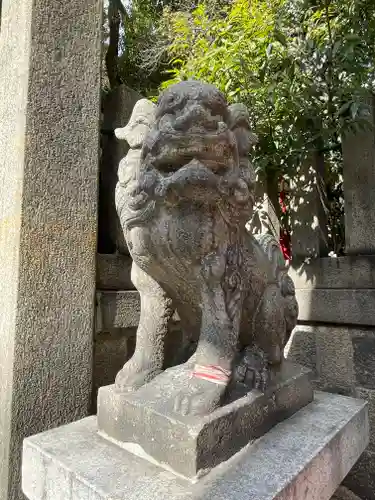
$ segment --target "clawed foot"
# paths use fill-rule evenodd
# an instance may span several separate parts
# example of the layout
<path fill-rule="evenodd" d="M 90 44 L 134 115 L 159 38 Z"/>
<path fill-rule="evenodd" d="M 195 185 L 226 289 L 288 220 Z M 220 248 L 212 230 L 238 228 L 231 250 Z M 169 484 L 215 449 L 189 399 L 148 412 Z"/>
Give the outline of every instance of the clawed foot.
<path fill-rule="evenodd" d="M 255 348 L 246 350 L 241 362 L 237 367 L 234 376 L 235 380 L 246 385 L 251 389 L 257 389 L 263 392 L 265 391 L 269 383 L 269 365 L 266 357 L 261 350 L 255 347 Z"/>
<path fill-rule="evenodd" d="M 159 374 L 163 371 L 157 367 L 144 366 L 132 358 L 128 361 L 116 376 L 115 385 L 116 389 L 121 392 L 130 392 L 134 391 L 138 389 L 155 378 Z"/>
<path fill-rule="evenodd" d="M 191 415 L 193 416 L 209 414 L 219 406 L 222 397 L 226 389 L 226 386 L 216 384 L 209 381 L 189 377 L 189 378 L 186 382 L 186 388 L 177 395 L 174 402 L 174 410 L 175 412 L 184 416 Z"/>

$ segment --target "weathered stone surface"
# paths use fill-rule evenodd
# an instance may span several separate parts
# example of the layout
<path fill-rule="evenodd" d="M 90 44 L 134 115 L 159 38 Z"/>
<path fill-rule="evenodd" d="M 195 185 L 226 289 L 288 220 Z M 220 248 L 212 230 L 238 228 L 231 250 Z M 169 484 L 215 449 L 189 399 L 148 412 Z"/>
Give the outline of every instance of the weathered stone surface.
<path fill-rule="evenodd" d="M 130 119 L 134 106 L 138 100 L 143 97 L 136 91 L 123 84 L 122 84 L 105 96 L 102 103 L 103 111 L 103 119 L 102 128 L 104 131 L 113 132 L 116 128 L 124 126 Z"/>
<path fill-rule="evenodd" d="M 97 209 L 101 28 L 102 5 L 100 1 L 92 0 L 82 3 L 70 1 L 58 2 L 25 0 L 17 2 L 5 0 L 2 4 L 0 50 L 0 284 L 0 499 L 23 499 L 20 489 L 20 461 L 22 441 L 25 436 L 87 415 L 91 398 Z"/>
<path fill-rule="evenodd" d="M 343 170 L 345 201 L 345 234 L 346 252 L 350 254 L 361 254 L 366 255 L 375 253 L 375 213 L 373 207 L 373 187 L 375 183 L 375 137 L 374 128 L 363 131 L 358 130 L 352 134 L 346 134 L 342 144 L 343 154 Z M 375 99 L 372 95 L 367 101 L 371 111 L 373 124 L 375 117 L 374 109 Z"/>
<path fill-rule="evenodd" d="M 140 299 L 138 291 L 134 290 L 126 291 L 104 291 L 106 292 L 97 291 L 96 296 L 97 307 L 96 310 L 96 331 L 107 331 L 120 328 L 124 328 L 137 327 L 139 322 L 140 314 Z"/>
<path fill-rule="evenodd" d="M 316 376 L 316 328 L 314 327 L 302 325 L 297 325 L 293 331 L 289 340 L 284 350 L 284 354 L 287 360 L 304 366 L 310 369 Z"/>
<path fill-rule="evenodd" d="M 24 445 L 23 470 L 23 489 L 29 500 L 105 500 L 112 498 L 127 500 L 151 499 L 156 500 L 212 500 L 216 499 L 239 500 L 328 500 L 368 443 L 368 425 L 366 409 L 363 402 L 336 395 L 317 393 L 314 402 L 274 428 L 259 440 L 201 479 L 197 484 L 193 484 L 101 438 L 97 432 L 96 419 L 92 417 L 27 439 Z"/>
<path fill-rule="evenodd" d="M 314 288 L 323 289 L 375 289 L 375 256 L 367 255 L 353 256 L 349 256 L 334 258 L 328 257 L 324 258 L 310 259 L 303 262 L 293 259 L 288 272 L 295 284 L 296 289 L 310 289 Z"/>
<path fill-rule="evenodd" d="M 159 462 L 166 464 L 179 473 L 189 477 L 193 477 L 216 466 L 229 458 L 250 442 L 262 435 L 279 422 L 290 416 L 304 406 L 311 402 L 313 393 L 309 379 L 310 375 L 308 370 L 285 362 L 280 373 L 276 374 L 265 394 L 255 390 L 247 394 L 247 389 L 243 387 L 234 388 L 228 395 L 224 406 L 205 416 L 182 415 L 174 408 L 176 395 L 185 391 L 186 376 L 184 372 L 189 371 L 189 367 L 176 367 L 155 378 L 152 382 L 130 395 L 125 395 L 117 392 L 114 386 L 104 387 L 99 390 L 98 403 L 98 426 L 101 433 L 119 442 L 133 442 L 141 445 L 143 449 Z"/>
<path fill-rule="evenodd" d="M 354 362 L 357 385 L 361 386 L 368 389 L 375 389 L 375 381 L 374 377 L 375 369 L 375 329 L 353 329 L 351 331 L 354 353 Z"/>
<path fill-rule="evenodd" d="M 368 389 L 361 387 L 357 387 L 356 392 L 357 390 L 357 397 L 358 397 L 368 402 L 368 407 L 370 427 L 370 441 L 368 451 L 375 452 L 375 390 Z M 375 468 L 373 472 L 375 476 Z"/>
<path fill-rule="evenodd" d="M 96 415 L 96 408 L 97 392 L 100 387 L 113 384 L 117 374 L 126 361 L 128 361 L 134 352 L 136 336 L 136 326 L 125 328 L 110 328 L 106 331 L 97 331 L 94 337 L 94 355 L 93 384 L 92 413 Z M 194 346 L 188 344 L 182 331 L 181 330 L 178 318 L 174 317 L 169 325 L 171 333 L 169 336 L 165 354 L 165 367 L 172 366 L 189 358 L 194 350 Z"/>
<path fill-rule="evenodd" d="M 344 486 L 340 486 L 333 496 L 331 500 L 362 500 L 350 490 Z"/>
<path fill-rule="evenodd" d="M 375 335 L 375 329 L 362 329 L 354 327 L 313 325 L 315 326 L 298 325 L 293 332 L 290 340 L 286 347 L 285 354 L 288 359 L 301 364 L 315 371 L 319 389 L 349 395 L 355 395 L 358 387 L 362 387 L 363 390 L 375 388 L 373 377 L 375 369 L 375 361 L 373 353 L 373 346 Z"/>
<path fill-rule="evenodd" d="M 123 141 L 118 141 L 115 136 L 114 131 L 117 127 L 122 127 L 128 122 L 135 104 L 142 96 L 125 85 L 121 85 L 111 91 L 103 97 L 102 102 L 101 153 L 100 165 L 99 216 L 99 225 L 98 244 L 99 252 L 106 253 L 111 253 L 117 251 L 127 255 L 128 251 L 117 215 L 115 204 L 115 190 L 118 179 L 117 172 L 118 165 L 120 161 L 126 154 L 128 150 L 127 144 Z"/>
<path fill-rule="evenodd" d="M 355 387 L 356 383 L 354 355 L 351 334 L 351 329 L 343 327 L 326 327 L 320 326 L 315 329 L 316 335 L 317 357 L 316 355 L 317 369 L 317 374 L 319 381 L 319 389 L 350 396 L 355 396 Z"/>
<path fill-rule="evenodd" d="M 322 201 L 325 168 L 323 155 L 316 151 L 311 157 L 303 160 L 292 180 L 290 200 L 291 236 L 293 257 L 310 257 L 324 256 L 328 254 L 327 222 L 324 207 Z"/>
<path fill-rule="evenodd" d="M 298 319 L 301 321 L 307 321 L 325 323 L 356 325 L 375 326 L 375 316 L 373 313 L 375 302 L 375 290 L 333 289 L 312 289 L 296 289 L 296 295 L 299 306 L 299 314 Z"/>
<path fill-rule="evenodd" d="M 93 408 L 95 407 L 97 390 L 102 386 L 114 383 L 116 375 L 124 364 L 130 358 L 134 351 L 136 330 L 139 322 L 140 312 L 140 299 L 138 291 L 131 290 L 125 291 L 118 291 L 106 290 L 97 292 L 94 345 Z M 185 335 L 181 328 L 178 316 L 174 314 L 168 324 L 169 334 L 165 346 L 165 353 L 164 366 L 167 367 L 184 362 L 193 354 L 196 344 L 191 343 L 188 335 Z M 123 259 L 127 263 L 126 256 L 113 259 L 120 265 Z M 105 256 L 104 262 L 108 261 L 111 266 L 112 256 Z M 113 283 L 112 279 L 106 282 L 103 276 L 104 283 Z M 104 271 L 105 266 L 101 267 Z"/>
<path fill-rule="evenodd" d="M 165 348 L 169 333 L 168 324 L 175 309 L 179 315 L 182 330 L 192 345 L 198 343 L 194 363 L 190 364 L 191 377 L 186 383 L 188 413 L 205 415 L 219 406 L 223 395 L 239 366 L 257 372 L 257 384 L 265 385 L 269 369 L 282 363 L 282 350 L 296 322 L 298 309 L 291 279 L 287 276 L 285 263 L 277 240 L 271 237 L 257 240 L 246 232 L 245 225 L 251 215 L 254 202 L 255 172 L 249 161 L 249 153 L 256 137 L 251 133 L 249 112 L 243 104 L 228 105 L 224 96 L 214 86 L 195 81 L 186 81 L 172 86 L 162 93 L 156 106 L 146 99 L 138 101 L 127 126 L 116 130 L 116 137 L 126 139 L 131 148 L 119 167 L 119 180 L 116 190 L 116 204 L 130 253 L 133 259 L 132 280 L 141 294 L 141 313 L 135 353 L 116 377 L 116 388 L 124 392 L 137 390 L 158 375 L 165 366 Z"/>
<path fill-rule="evenodd" d="M 112 290 L 116 291 L 123 290 L 133 290 L 134 286 L 130 278 L 132 261 L 130 257 L 126 255 L 116 254 L 97 254 L 97 288 L 100 290 Z"/>
<path fill-rule="evenodd" d="M 116 375 L 126 361 L 132 356 L 135 347 L 136 331 L 136 327 L 130 327 L 128 328 L 118 328 L 114 330 L 97 332 L 94 337 L 94 352 L 93 375 L 93 390 L 92 413 L 96 415 L 96 401 L 98 389 L 103 386 L 109 385 L 114 383 Z"/>
<path fill-rule="evenodd" d="M 375 496 L 375 477 L 374 473 L 375 467 L 375 453 L 366 450 L 361 456 L 357 463 L 354 466 L 344 481 L 345 486 L 351 489 L 355 493 L 365 500 L 374 500 Z"/>
<path fill-rule="evenodd" d="M 280 239 L 280 222 L 275 208 L 270 198 L 266 192 L 263 192 L 258 195 L 260 199 L 259 201 L 260 205 L 255 212 L 251 220 L 248 224 L 248 230 L 254 234 L 261 234 L 268 233 L 273 235 L 276 239 Z"/>

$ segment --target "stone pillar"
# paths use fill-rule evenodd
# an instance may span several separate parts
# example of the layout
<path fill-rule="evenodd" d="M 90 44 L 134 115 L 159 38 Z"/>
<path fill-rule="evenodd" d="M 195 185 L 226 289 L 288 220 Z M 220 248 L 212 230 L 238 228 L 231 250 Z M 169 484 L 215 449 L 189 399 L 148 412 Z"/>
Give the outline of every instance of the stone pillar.
<path fill-rule="evenodd" d="M 54 2 L 50 0 L 3 0 L 0 45 L 0 360 L 0 500 L 14 500 L 24 498 L 20 489 L 20 462 L 22 441 L 25 436 L 75 420 L 87 414 L 91 395 L 97 213 L 100 74 L 100 42 L 102 6 L 100 0 Z"/>
<path fill-rule="evenodd" d="M 324 182 L 324 157 L 316 151 L 312 156 L 304 161 L 296 175 L 291 186 L 291 195 L 290 207 L 292 234 L 292 254 L 294 258 L 300 258 L 324 256 L 328 254 L 327 221 L 323 203 L 324 196 L 326 196 Z"/>
<path fill-rule="evenodd" d="M 368 128 L 345 136 L 343 142 L 344 191 L 345 203 L 345 229 L 346 253 L 354 255 L 375 254 L 375 220 L 374 197 L 375 175 L 375 131 Z M 367 101 L 371 110 L 371 121 L 375 125 L 374 121 L 375 98 L 371 97 Z"/>

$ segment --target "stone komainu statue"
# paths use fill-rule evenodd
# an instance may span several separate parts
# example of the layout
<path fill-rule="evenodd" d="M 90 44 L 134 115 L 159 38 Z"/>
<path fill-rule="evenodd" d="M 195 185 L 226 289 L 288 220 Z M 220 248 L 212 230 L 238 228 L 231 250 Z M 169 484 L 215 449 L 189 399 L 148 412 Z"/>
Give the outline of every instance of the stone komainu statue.
<path fill-rule="evenodd" d="M 156 105 L 144 99 L 137 102 L 128 126 L 116 131 L 117 138 L 128 140 L 131 150 L 120 164 L 116 198 L 116 205 L 126 240 L 133 260 L 132 279 L 141 296 L 141 314 L 134 355 L 117 375 L 116 386 L 119 391 L 134 391 L 155 377 L 165 369 L 165 348 L 170 318 L 177 311 L 184 334 L 197 343 L 196 352 L 186 362 L 190 368 L 185 390 L 175 402 L 175 411 L 194 414 L 208 413 L 219 405 L 227 388 L 234 382 L 262 389 L 283 360 L 283 349 L 297 320 L 298 309 L 292 280 L 287 276 L 284 261 L 277 242 L 267 235 L 256 239 L 246 231 L 245 225 L 253 213 L 255 176 L 248 155 L 256 139 L 250 128 L 247 108 L 240 104 L 228 105 L 224 96 L 214 86 L 195 81 L 185 81 L 172 86 L 162 93 Z"/>

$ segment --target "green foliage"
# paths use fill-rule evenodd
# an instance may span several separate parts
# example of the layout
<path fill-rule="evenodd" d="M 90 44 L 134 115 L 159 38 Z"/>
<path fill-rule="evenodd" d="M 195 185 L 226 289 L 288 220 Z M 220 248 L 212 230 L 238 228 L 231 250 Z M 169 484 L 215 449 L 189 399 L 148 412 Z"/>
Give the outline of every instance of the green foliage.
<path fill-rule="evenodd" d="M 123 83 L 147 96 L 157 93 L 158 88 L 164 80 L 169 61 L 163 46 L 160 46 L 160 37 L 157 30 L 164 8 L 171 12 L 189 12 L 193 10 L 195 2 L 191 0 L 130 0 L 126 2 L 122 0 L 108 0 L 108 5 L 104 12 L 103 55 L 103 89 L 108 91 Z M 229 0 L 207 0 L 207 11 L 215 10 L 218 4 L 225 5 Z"/>
<path fill-rule="evenodd" d="M 329 2 L 305 2 L 298 0 L 233 0 L 229 6 L 218 9 L 214 17 L 205 2 L 200 2 L 193 12 L 174 12 L 165 9 L 162 28 L 171 67 L 169 80 L 162 83 L 164 87 L 175 81 L 192 77 L 214 83 L 233 101 L 241 101 L 247 104 L 252 114 L 253 126 L 260 138 L 255 165 L 263 171 L 275 169 L 285 174 L 292 174 L 302 157 L 317 149 L 329 151 L 339 148 L 340 138 L 347 128 L 366 120 L 367 107 L 362 104 L 362 91 L 371 86 L 373 73 L 374 41 L 363 37 L 370 23 L 374 24 L 375 6 L 370 1 L 336 0 Z M 364 10 L 368 18 L 366 27 L 363 18 Z M 375 24 L 372 28 L 372 37 L 375 32 Z"/>
<path fill-rule="evenodd" d="M 107 8 L 104 13 L 103 54 L 104 58 L 103 71 L 103 86 L 105 90 L 112 89 L 122 83 L 146 95 L 150 92 L 156 92 L 163 79 L 163 65 L 161 60 L 146 72 L 143 66 L 143 54 L 145 50 L 152 42 L 156 26 L 161 16 L 166 2 L 159 0 L 134 0 L 126 3 L 121 0 L 109 0 Z M 185 6 L 180 2 L 174 1 L 174 8 Z"/>

